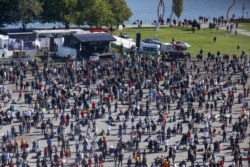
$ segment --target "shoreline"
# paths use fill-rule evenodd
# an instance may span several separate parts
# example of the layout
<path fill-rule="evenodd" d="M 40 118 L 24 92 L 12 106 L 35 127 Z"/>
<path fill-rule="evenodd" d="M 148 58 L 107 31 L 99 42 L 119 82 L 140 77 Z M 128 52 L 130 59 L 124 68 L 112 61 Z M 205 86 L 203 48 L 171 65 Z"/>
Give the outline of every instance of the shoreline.
<path fill-rule="evenodd" d="M 28 24 L 25 32 L 28 32 L 32 30 L 43 29 L 65 29 L 63 25 L 60 23 L 56 23 L 53 25 L 52 26 L 53 23 L 47 23 L 43 25 L 50 24 L 52 24 L 44 27 L 42 26 L 38 27 L 40 26 L 34 27 L 36 26 L 31 26 Z M 0 28 L 0 30 L 4 32 L 4 31 L 13 32 L 11 31 L 19 32 L 23 32 L 21 27 L 18 26 L 20 25 L 16 25 L 16 27 L 11 27 L 15 25 L 8 25 L 10 26 L 9 28 L 7 24 L 7 26 Z M 133 22 L 124 24 L 125 26 L 125 28 L 134 28 L 138 27 L 138 24 L 132 23 Z M 153 20 L 152 23 L 143 23 L 141 27 L 156 27 L 156 25 Z M 250 22 L 250 18 L 240 19 L 240 18 L 238 19 L 234 19 L 234 20 L 239 22 L 240 23 L 246 23 Z M 80 28 L 89 28 L 91 27 L 86 25 L 78 26 L 73 25 L 69 28 L 71 29 Z M 213 23 L 213 20 L 208 20 L 207 23 L 201 22 L 199 20 L 195 20 L 202 25 L 206 24 L 207 26 L 209 23 Z M 165 27 L 170 25 L 169 23 L 165 23 L 165 24 L 159 26 L 161 27 Z M 191 20 L 193 19 L 189 19 L 187 20 Z M 111 26 L 114 27 L 116 26 Z M 102 27 L 105 28 L 107 27 Z"/>

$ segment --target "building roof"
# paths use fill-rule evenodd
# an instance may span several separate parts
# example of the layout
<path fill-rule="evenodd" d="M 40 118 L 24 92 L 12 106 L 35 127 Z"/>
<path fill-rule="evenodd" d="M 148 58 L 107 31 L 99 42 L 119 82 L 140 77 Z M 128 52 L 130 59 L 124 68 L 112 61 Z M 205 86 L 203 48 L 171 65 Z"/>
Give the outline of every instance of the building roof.
<path fill-rule="evenodd" d="M 113 36 L 108 33 L 90 33 L 86 34 L 73 34 L 73 36 L 81 42 L 91 42 L 106 41 L 116 41 L 116 40 Z"/>
<path fill-rule="evenodd" d="M 85 31 L 81 29 L 49 29 L 47 30 L 33 30 L 33 33 L 40 34 L 64 34 L 79 33 L 84 33 Z"/>

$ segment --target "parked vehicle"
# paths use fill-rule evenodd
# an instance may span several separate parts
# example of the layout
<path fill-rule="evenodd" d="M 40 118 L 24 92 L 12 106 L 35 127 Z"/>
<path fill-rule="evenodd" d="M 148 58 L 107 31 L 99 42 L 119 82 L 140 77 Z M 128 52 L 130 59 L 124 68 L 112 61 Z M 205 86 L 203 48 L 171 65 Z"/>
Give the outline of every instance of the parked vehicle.
<path fill-rule="evenodd" d="M 143 54 L 158 55 L 162 54 L 159 52 L 161 52 L 160 49 L 160 45 L 156 44 L 150 44 L 142 42 L 140 45 L 140 47 L 139 51 Z"/>
<path fill-rule="evenodd" d="M 133 41 L 133 39 L 127 34 L 120 34 L 119 37 L 125 39 L 130 40 L 128 41 Z"/>
<path fill-rule="evenodd" d="M 161 41 L 159 39 L 155 38 L 147 38 L 143 40 L 142 41 L 142 42 L 150 44 L 156 44 L 160 45 L 161 43 Z"/>
<path fill-rule="evenodd" d="M 171 43 L 161 43 L 161 48 L 160 46 L 161 53 L 165 54 L 167 52 L 176 50 L 174 49 L 174 45 Z"/>
<path fill-rule="evenodd" d="M 188 44 L 188 43 L 180 41 L 178 41 L 175 43 L 175 47 L 181 49 L 181 50 L 185 50 L 189 48 L 191 45 Z"/>

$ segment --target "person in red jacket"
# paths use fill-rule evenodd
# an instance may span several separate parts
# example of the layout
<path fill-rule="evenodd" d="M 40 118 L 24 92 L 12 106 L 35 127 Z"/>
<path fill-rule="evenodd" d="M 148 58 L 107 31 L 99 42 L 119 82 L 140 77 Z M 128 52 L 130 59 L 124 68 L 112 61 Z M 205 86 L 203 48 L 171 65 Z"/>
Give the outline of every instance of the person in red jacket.
<path fill-rule="evenodd" d="M 88 167 L 91 167 L 92 165 L 92 161 L 91 157 L 89 157 L 88 162 Z"/>
<path fill-rule="evenodd" d="M 58 109 L 56 108 L 54 108 L 54 118 L 53 116 L 52 120 L 55 118 L 57 121 L 58 115 Z"/>
<path fill-rule="evenodd" d="M 81 118 L 83 119 L 85 114 L 85 110 L 83 109 L 82 108 L 80 115 L 81 113 Z"/>
<path fill-rule="evenodd" d="M 18 101 L 20 101 L 22 96 L 22 89 L 20 89 L 19 92 Z"/>
<path fill-rule="evenodd" d="M 96 104 L 93 100 L 92 105 L 92 109 L 96 109 Z"/>
<path fill-rule="evenodd" d="M 8 167 L 14 167 L 14 164 L 12 160 L 11 160 L 8 165 L 10 166 Z"/>
<path fill-rule="evenodd" d="M 71 155 L 70 151 L 68 150 L 67 149 L 64 153 L 66 158 L 67 158 L 67 162 L 68 164 L 68 160 Z"/>

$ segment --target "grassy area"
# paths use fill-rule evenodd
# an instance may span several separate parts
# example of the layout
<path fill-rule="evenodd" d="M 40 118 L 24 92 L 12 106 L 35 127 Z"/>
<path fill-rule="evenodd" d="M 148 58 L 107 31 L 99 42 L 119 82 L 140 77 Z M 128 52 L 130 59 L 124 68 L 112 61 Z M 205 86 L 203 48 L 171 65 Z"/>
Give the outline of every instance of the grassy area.
<path fill-rule="evenodd" d="M 231 55 L 235 54 L 240 55 L 242 50 L 249 54 L 250 50 L 249 43 L 250 37 L 241 35 L 238 33 L 236 37 L 234 33 L 230 34 L 223 30 L 218 30 L 218 33 L 215 28 L 211 30 L 206 28 L 200 30 L 196 30 L 193 34 L 190 28 L 179 28 L 163 27 L 156 31 L 155 32 L 155 28 L 128 28 L 121 31 L 116 30 L 116 34 L 123 33 L 127 33 L 131 38 L 135 39 L 136 33 L 139 32 L 141 33 L 141 39 L 156 37 L 163 42 L 171 42 L 173 37 L 177 41 L 182 41 L 186 42 L 192 46 L 186 51 L 189 52 L 194 56 L 198 54 L 201 48 L 206 56 L 208 52 L 215 54 L 219 51 L 223 54 L 227 54 Z M 213 40 L 216 35 L 216 41 L 214 44 Z M 237 51 L 238 44 L 240 47 L 239 51 Z"/>
<path fill-rule="evenodd" d="M 239 23 L 239 28 L 242 29 L 250 31 L 250 23 Z"/>

